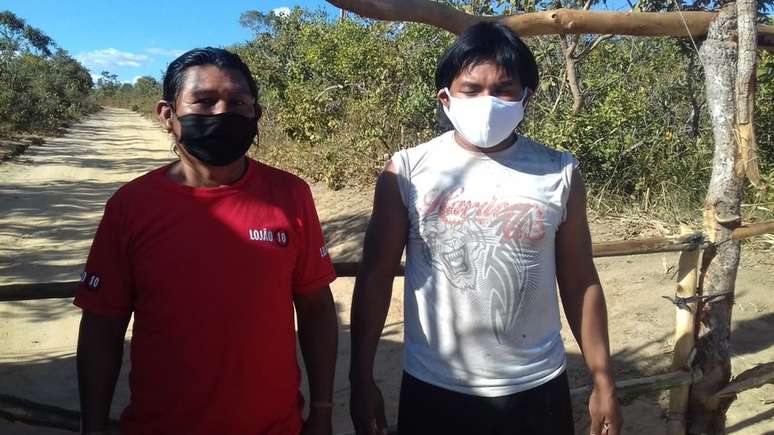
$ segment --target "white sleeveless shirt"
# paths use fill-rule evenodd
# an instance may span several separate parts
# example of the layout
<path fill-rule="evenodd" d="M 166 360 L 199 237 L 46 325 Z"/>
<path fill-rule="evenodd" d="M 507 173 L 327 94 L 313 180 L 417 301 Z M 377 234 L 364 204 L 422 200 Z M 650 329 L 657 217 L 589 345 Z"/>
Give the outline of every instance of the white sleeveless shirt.
<path fill-rule="evenodd" d="M 534 388 L 561 374 L 565 367 L 565 353 L 560 334 L 561 327 L 557 295 L 555 259 L 555 234 L 565 215 L 572 171 L 579 164 L 570 153 L 553 150 L 520 135 L 515 145 L 501 152 L 485 154 L 471 152 L 457 145 L 451 131 L 419 146 L 396 153 L 391 159 L 397 170 L 400 193 L 408 212 L 409 224 L 406 252 L 404 315 L 405 371 L 418 379 L 445 389 L 478 396 L 502 396 Z"/>

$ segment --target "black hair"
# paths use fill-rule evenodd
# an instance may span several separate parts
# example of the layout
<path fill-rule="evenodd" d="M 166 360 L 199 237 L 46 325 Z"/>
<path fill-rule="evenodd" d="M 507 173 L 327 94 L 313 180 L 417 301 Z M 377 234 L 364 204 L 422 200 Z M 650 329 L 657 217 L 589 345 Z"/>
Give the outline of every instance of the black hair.
<path fill-rule="evenodd" d="M 241 59 L 238 55 L 221 48 L 206 47 L 192 49 L 181 55 L 169 64 L 163 79 L 163 99 L 174 106 L 176 99 L 185 80 L 185 70 L 193 66 L 210 65 L 214 65 L 222 69 L 230 69 L 235 70 L 243 75 L 248 85 L 255 104 L 257 104 L 258 94 L 258 87 L 248 67 Z"/>
<path fill-rule="evenodd" d="M 466 29 L 446 51 L 439 61 L 435 73 L 435 84 L 437 90 L 450 87 L 454 79 L 465 69 L 487 62 L 492 62 L 506 71 L 513 78 L 518 78 L 522 85 L 533 90 L 537 89 L 539 78 L 538 68 L 534 56 L 529 48 L 514 31 L 501 23 L 486 21 L 473 25 Z"/>

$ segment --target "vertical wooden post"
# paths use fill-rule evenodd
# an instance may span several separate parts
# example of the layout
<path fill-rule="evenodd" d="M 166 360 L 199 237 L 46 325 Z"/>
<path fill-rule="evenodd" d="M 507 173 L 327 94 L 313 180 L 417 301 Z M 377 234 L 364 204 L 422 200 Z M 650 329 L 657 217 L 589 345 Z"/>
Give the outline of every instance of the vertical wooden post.
<path fill-rule="evenodd" d="M 704 66 L 707 103 L 713 124 L 714 152 L 711 178 L 704 206 L 704 231 L 712 245 L 704 252 L 700 282 L 703 296 L 715 298 L 698 306 L 698 331 L 694 367 L 700 368 L 704 375 L 701 381 L 692 386 L 687 413 L 688 434 L 725 434 L 725 414 L 734 397 L 719 399 L 714 395 L 727 384 L 731 376 L 730 355 L 730 331 L 734 289 L 740 253 L 740 243 L 731 239 L 731 231 L 740 224 L 740 208 L 743 189 L 743 178 L 734 170 L 737 159 L 737 142 L 735 136 L 735 101 L 734 94 L 737 60 L 737 47 L 735 40 L 737 23 L 736 6 L 732 3 L 723 8 L 716 19 L 710 26 L 707 38 L 700 50 L 700 57 Z"/>
<path fill-rule="evenodd" d="M 696 303 L 688 303 L 688 309 L 676 306 L 675 341 L 673 355 L 672 370 L 690 370 L 690 359 L 694 348 Z M 679 259 L 676 297 L 689 298 L 696 295 L 698 276 L 698 263 L 700 254 L 699 250 L 681 252 Z M 668 414 L 667 435 L 686 435 L 686 425 L 685 412 L 688 405 L 690 385 L 670 389 L 670 394 Z M 681 228 L 681 235 L 692 234 L 693 230 L 689 227 L 685 226 Z"/>

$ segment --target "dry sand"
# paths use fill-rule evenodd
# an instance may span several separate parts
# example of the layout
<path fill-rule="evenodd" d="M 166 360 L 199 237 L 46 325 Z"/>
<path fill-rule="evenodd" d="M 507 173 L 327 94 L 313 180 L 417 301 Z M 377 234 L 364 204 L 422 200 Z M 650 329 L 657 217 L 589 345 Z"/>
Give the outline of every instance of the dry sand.
<path fill-rule="evenodd" d="M 74 280 L 80 271 L 105 201 L 120 185 L 145 172 L 172 160 L 167 136 L 151 122 L 123 109 L 108 109 L 75 126 L 63 137 L 46 139 L 45 144 L 30 147 L 24 155 L 0 166 L 0 284 Z M 69 299 L 0 303 L 0 393 L 71 409 L 78 409 L 74 354 L 80 312 Z M 619 380 L 663 372 L 669 365 L 675 309 L 660 296 L 673 294 L 677 254 L 655 254 L 646 256 L 599 259 L 597 263 L 608 298 L 612 351 Z M 774 266 L 771 253 L 745 251 L 738 278 L 732 349 L 734 374 L 774 359 L 774 305 L 771 301 Z M 370 207 L 370 194 L 358 192 L 333 192 L 317 184 L 312 188 L 334 259 L 357 258 Z M 396 279 L 392 304 L 376 364 L 376 378 L 386 396 L 389 420 L 395 421 L 402 360 L 402 279 Z M 774 385 L 742 393 L 729 412 L 728 433 L 743 435 L 774 434 Z M 346 371 L 350 348 L 348 326 L 352 278 L 341 278 L 332 285 L 341 323 L 339 358 L 335 390 L 334 433 L 348 432 L 351 428 L 347 412 L 348 390 Z M 663 394 L 653 394 L 624 400 L 625 434 L 660 434 L 664 432 Z M 587 382 L 578 349 L 565 326 L 564 333 L 572 385 Z M 607 220 L 593 223 L 594 240 L 612 240 L 631 233 L 618 221 Z M 0 421 L 0 434 L 65 434 L 70 432 Z M 127 401 L 128 351 L 113 406 L 113 413 L 116 417 Z M 584 402 L 575 403 L 578 434 L 589 433 Z"/>

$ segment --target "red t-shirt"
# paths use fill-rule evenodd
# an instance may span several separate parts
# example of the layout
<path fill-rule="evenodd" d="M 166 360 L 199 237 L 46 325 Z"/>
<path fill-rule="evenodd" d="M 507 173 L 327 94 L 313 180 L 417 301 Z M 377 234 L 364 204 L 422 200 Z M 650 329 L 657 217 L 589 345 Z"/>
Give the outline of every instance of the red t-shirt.
<path fill-rule="evenodd" d="M 192 188 L 175 183 L 165 176 L 168 166 L 153 171 L 123 186 L 108 202 L 94 240 L 74 304 L 89 312 L 104 316 L 135 315 L 131 346 L 130 403 L 122 415 L 122 428 L 126 434 L 299 434 L 302 424 L 299 369 L 296 354 L 293 296 L 322 289 L 336 278 L 326 249 L 309 188 L 300 178 L 249 159 L 247 173 L 233 185 L 215 188 Z"/>

